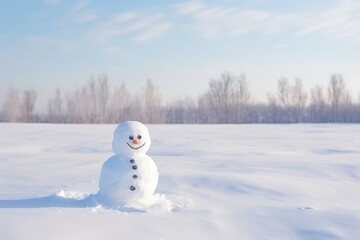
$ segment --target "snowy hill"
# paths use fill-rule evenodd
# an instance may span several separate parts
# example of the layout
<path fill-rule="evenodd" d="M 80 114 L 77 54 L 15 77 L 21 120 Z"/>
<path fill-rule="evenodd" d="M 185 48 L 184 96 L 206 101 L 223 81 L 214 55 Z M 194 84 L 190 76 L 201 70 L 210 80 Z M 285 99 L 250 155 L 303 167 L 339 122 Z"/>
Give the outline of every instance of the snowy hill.
<path fill-rule="evenodd" d="M 139 240 L 214 239 L 235 239 L 250 240 L 265 239 L 356 240 L 360 238 L 360 125 L 148 125 L 153 143 L 148 153 L 157 164 L 160 174 L 157 192 L 172 202 L 171 209 L 161 205 L 142 211 L 127 209 L 119 211 L 102 208 L 81 200 L 89 194 L 97 192 L 101 165 L 111 154 L 111 140 L 115 125 L 71 125 L 13 124 L 1 123 L 0 131 L 0 239 L 135 239 Z"/>

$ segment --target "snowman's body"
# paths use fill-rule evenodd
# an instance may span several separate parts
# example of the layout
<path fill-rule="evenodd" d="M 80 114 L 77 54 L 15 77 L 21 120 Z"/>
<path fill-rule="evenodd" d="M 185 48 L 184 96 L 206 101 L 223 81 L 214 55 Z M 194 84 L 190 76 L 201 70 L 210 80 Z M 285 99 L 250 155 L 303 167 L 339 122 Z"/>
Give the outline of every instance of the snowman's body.
<path fill-rule="evenodd" d="M 158 172 L 156 164 L 153 161 L 146 153 L 150 147 L 151 141 L 147 128 L 142 124 L 138 122 L 129 121 L 119 124 L 114 133 L 112 148 L 115 154 L 104 163 L 101 171 L 98 196 L 100 201 L 111 206 L 119 206 L 137 204 L 145 204 L 150 203 L 158 183 Z"/>

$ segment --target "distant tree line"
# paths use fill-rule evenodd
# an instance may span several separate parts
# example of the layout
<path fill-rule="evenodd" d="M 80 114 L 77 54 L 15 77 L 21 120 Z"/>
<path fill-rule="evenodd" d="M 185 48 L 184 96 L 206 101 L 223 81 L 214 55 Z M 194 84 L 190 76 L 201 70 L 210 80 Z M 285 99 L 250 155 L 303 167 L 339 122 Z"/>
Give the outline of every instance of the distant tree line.
<path fill-rule="evenodd" d="M 346 88 L 345 79 L 339 74 L 332 74 L 327 87 L 316 85 L 308 92 L 304 89 L 302 79 L 295 79 L 292 84 L 287 78 L 280 78 L 277 83 L 277 93 L 267 93 L 267 102 L 258 102 L 252 97 L 249 87 L 249 83 L 244 74 L 237 76 L 225 71 L 220 77 L 210 80 L 207 91 L 196 99 L 188 98 L 179 99 L 169 103 L 164 103 L 158 90 L 151 80 L 147 80 L 145 85 L 138 93 L 130 93 L 123 82 L 117 86 L 111 86 L 106 75 L 101 75 L 96 79 L 92 77 L 82 86 L 64 94 L 59 88 L 55 89 L 53 96 L 47 101 L 47 112 L 42 114 L 34 112 L 37 95 L 36 90 L 26 90 L 22 92 L 18 89 L 11 87 L 7 92 L 4 103 L 0 112 L 0 122 L 35 122 L 58 123 L 115 123 L 126 120 L 137 120 L 147 123 L 173 123 L 177 124 L 254 123 L 360 123 L 360 97 L 356 101 Z"/>

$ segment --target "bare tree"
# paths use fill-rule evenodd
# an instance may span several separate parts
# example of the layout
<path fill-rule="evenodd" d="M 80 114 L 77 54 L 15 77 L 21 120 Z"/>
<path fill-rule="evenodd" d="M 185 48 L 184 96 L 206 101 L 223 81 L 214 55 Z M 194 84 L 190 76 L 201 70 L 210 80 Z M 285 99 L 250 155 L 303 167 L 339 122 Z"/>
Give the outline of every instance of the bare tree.
<path fill-rule="evenodd" d="M 168 123 L 185 124 L 194 123 L 198 123 L 198 118 L 197 113 L 198 109 L 196 108 L 195 104 L 192 99 L 188 98 L 184 98 L 186 99 L 178 99 L 170 104 L 167 105 L 166 114 L 166 122 Z"/>
<path fill-rule="evenodd" d="M 288 110 L 290 106 L 290 100 L 291 92 L 291 88 L 287 78 L 286 78 L 283 77 L 278 80 L 278 94 L 279 100 L 282 106 L 285 110 Z"/>
<path fill-rule="evenodd" d="M 129 119 L 146 122 L 148 121 L 146 118 L 146 114 L 144 110 L 145 106 L 143 92 L 139 93 L 132 94 L 131 103 L 130 102 L 131 107 L 129 109 L 129 115 L 126 117 Z"/>
<path fill-rule="evenodd" d="M 268 103 L 262 118 L 263 118 L 263 122 L 268 123 L 280 123 L 282 120 L 282 113 L 281 108 L 277 101 L 277 98 L 273 95 L 271 93 L 267 93 L 267 99 Z"/>
<path fill-rule="evenodd" d="M 322 122 L 327 121 L 325 116 L 326 108 L 327 108 L 326 103 L 323 92 L 323 87 L 317 85 L 311 89 L 311 96 L 309 108 L 310 114 L 310 119 L 312 122 L 316 122 L 318 123 Z"/>
<path fill-rule="evenodd" d="M 3 107 L 3 109 L 5 121 L 12 122 L 17 122 L 21 120 L 21 107 L 20 92 L 17 88 L 10 87 L 7 92 L 5 100 Z"/>
<path fill-rule="evenodd" d="M 132 97 L 128 90 L 127 89 L 125 83 L 122 83 L 119 87 L 115 87 L 113 93 L 110 98 L 109 107 L 109 111 L 110 117 L 109 122 L 117 123 L 128 119 L 130 118 L 131 110 L 131 105 Z"/>
<path fill-rule="evenodd" d="M 353 119 L 355 119 L 355 113 L 353 101 L 352 97 L 349 92 L 350 91 L 344 91 L 344 94 L 343 92 L 341 103 L 339 107 L 339 120 L 342 122 L 353 122 Z"/>
<path fill-rule="evenodd" d="M 242 123 L 245 121 L 245 117 L 247 113 L 247 109 L 251 98 L 251 94 L 249 90 L 249 85 L 247 80 L 245 74 L 241 74 L 236 80 L 234 84 L 233 97 L 232 97 L 235 113 L 235 121 L 238 123 Z"/>
<path fill-rule="evenodd" d="M 194 99 L 188 98 L 186 98 L 182 100 L 182 105 L 185 111 L 184 116 L 184 123 L 186 124 L 190 124 L 197 123 L 198 121 L 197 111 L 198 109 L 196 105 L 193 100 Z"/>
<path fill-rule="evenodd" d="M 105 75 L 101 75 L 96 82 L 92 76 L 87 82 L 86 85 L 82 86 L 80 89 L 76 89 L 72 94 L 68 95 L 66 99 L 67 103 L 67 110 L 70 122 L 91 123 L 97 123 L 106 121 L 107 111 L 108 104 L 110 96 L 109 97 L 110 88 L 107 77 Z"/>
<path fill-rule="evenodd" d="M 91 90 L 88 85 L 86 85 L 81 88 L 80 89 L 76 88 L 73 93 L 69 94 L 66 99 L 67 105 L 67 110 L 68 118 L 70 122 L 79 123 L 94 123 L 95 121 L 95 117 L 93 101 L 94 101 L 93 96 L 91 92 Z"/>
<path fill-rule="evenodd" d="M 31 122 L 33 121 L 33 117 L 35 105 L 35 103 L 37 96 L 35 90 L 25 90 L 23 93 L 22 106 L 21 104 L 22 116 L 22 120 L 26 122 Z"/>
<path fill-rule="evenodd" d="M 160 123 L 164 121 L 163 117 L 164 117 L 161 107 L 161 97 L 151 79 L 148 79 L 142 95 L 143 97 L 143 101 L 144 120 L 145 122 L 154 123 Z"/>
<path fill-rule="evenodd" d="M 291 122 L 293 121 L 292 117 L 291 108 L 291 87 L 287 78 L 286 78 L 283 77 L 278 80 L 278 98 L 282 108 L 282 115 L 281 113 L 282 118 L 281 122 Z"/>
<path fill-rule="evenodd" d="M 207 93 L 203 94 L 198 97 L 198 107 L 197 109 L 198 123 L 202 124 L 209 123 L 213 123 L 218 122 L 218 120 L 214 120 L 216 116 L 215 116 L 213 108 L 214 107 L 210 104 L 212 100 L 211 99 L 210 95 L 207 91 Z"/>
<path fill-rule="evenodd" d="M 297 79 L 299 78 L 295 79 L 295 84 L 293 88 L 292 89 L 292 102 L 294 110 L 294 117 L 296 122 L 303 122 L 305 117 L 305 110 L 306 106 L 307 96 L 306 92 L 304 91 L 301 79 Z"/>
<path fill-rule="evenodd" d="M 95 123 L 96 106 L 97 105 L 93 103 L 97 100 L 94 97 L 94 92 L 91 86 L 93 82 L 89 80 L 88 84 L 90 85 L 83 86 L 80 91 L 76 90 L 75 95 L 77 111 L 80 117 L 80 122 L 85 123 Z"/>
<path fill-rule="evenodd" d="M 94 103 L 97 103 L 97 107 L 96 107 L 98 111 L 97 114 L 97 122 L 103 123 L 107 121 L 108 117 L 108 107 L 110 96 L 110 87 L 107 76 L 105 75 L 101 75 L 98 77 L 97 86 L 97 93 L 96 98 L 98 100 Z"/>
<path fill-rule="evenodd" d="M 99 120 L 98 113 L 98 102 L 97 89 L 96 82 L 93 76 L 91 76 L 87 83 L 87 84 L 83 89 L 83 97 L 82 101 L 88 101 L 82 103 L 87 106 L 86 110 L 88 111 L 85 114 L 87 119 L 86 121 L 90 123 L 98 123 L 98 118 Z"/>
<path fill-rule="evenodd" d="M 339 107 L 341 103 L 342 98 L 344 94 L 345 88 L 345 82 L 343 78 L 340 74 L 332 74 L 330 78 L 330 80 L 328 88 L 328 97 L 331 108 L 332 116 L 332 121 L 334 122 L 338 122 L 339 114 Z"/>
<path fill-rule="evenodd" d="M 56 88 L 54 97 L 48 100 L 48 118 L 50 122 L 64 122 L 63 109 L 62 103 L 63 105 L 63 100 L 61 96 L 61 92 L 59 88 Z"/>
<path fill-rule="evenodd" d="M 209 85 L 209 89 L 205 97 L 209 103 L 212 109 L 216 115 L 218 123 L 230 123 L 230 114 L 232 93 L 232 89 L 234 81 L 234 77 L 228 72 L 224 72 L 218 80 L 214 79 L 210 80 Z"/>
<path fill-rule="evenodd" d="M 185 108 L 181 99 L 177 99 L 177 100 L 173 102 L 168 104 L 166 110 L 166 122 L 169 123 L 181 124 L 185 123 Z"/>
<path fill-rule="evenodd" d="M 66 105 L 65 116 L 66 122 L 73 123 L 80 123 L 77 110 L 76 100 L 74 95 L 76 95 L 73 93 L 71 94 L 67 94 L 65 100 Z"/>
<path fill-rule="evenodd" d="M 358 94 L 357 97 L 356 102 L 354 104 L 354 114 L 355 114 L 354 118 L 354 122 L 359 123 L 360 121 L 360 94 Z"/>

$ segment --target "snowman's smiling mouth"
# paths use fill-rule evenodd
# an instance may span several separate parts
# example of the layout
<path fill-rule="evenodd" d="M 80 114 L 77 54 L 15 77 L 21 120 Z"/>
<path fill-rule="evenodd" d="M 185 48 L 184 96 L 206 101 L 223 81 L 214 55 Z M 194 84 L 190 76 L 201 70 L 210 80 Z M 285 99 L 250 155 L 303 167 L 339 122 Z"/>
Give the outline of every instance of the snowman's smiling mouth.
<path fill-rule="evenodd" d="M 145 143 L 138 147 L 132 147 L 128 142 L 127 144 L 129 147 L 135 150 L 142 148 L 146 143 L 145 141 Z"/>

